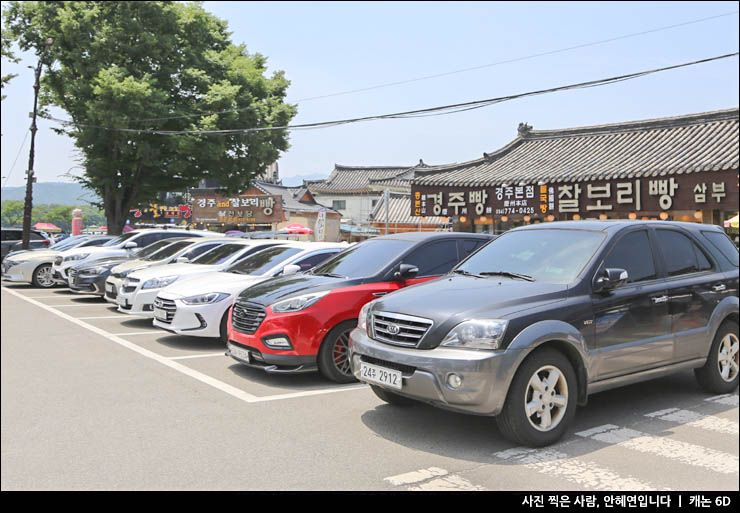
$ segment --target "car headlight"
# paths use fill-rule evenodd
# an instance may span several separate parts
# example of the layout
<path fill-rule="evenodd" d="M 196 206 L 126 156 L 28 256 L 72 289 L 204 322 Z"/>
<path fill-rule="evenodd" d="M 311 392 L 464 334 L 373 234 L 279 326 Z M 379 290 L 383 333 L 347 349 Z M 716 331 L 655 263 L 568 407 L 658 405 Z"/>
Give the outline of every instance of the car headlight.
<path fill-rule="evenodd" d="M 146 281 L 142 287 L 142 289 L 147 289 L 162 288 L 167 286 L 177 280 L 179 276 L 175 275 L 176 276 L 169 276 L 160 278 L 156 278 Z"/>
<path fill-rule="evenodd" d="M 306 309 L 331 292 L 330 290 L 320 292 L 298 296 L 281 301 L 272 305 L 273 312 L 278 313 L 297 312 Z"/>
<path fill-rule="evenodd" d="M 66 257 L 64 257 L 64 261 L 75 261 L 82 260 L 88 257 L 91 254 L 87 253 L 88 254 L 82 253 L 84 254 L 78 254 Z"/>
<path fill-rule="evenodd" d="M 447 335 L 442 342 L 441 346 L 472 349 L 495 350 L 499 348 L 502 341 L 508 324 L 508 320 L 490 319 L 477 319 L 463 322 L 454 327 Z"/>
<path fill-rule="evenodd" d="M 225 299 L 231 295 L 227 293 L 216 292 L 183 298 L 180 300 L 189 305 L 211 304 L 216 303 Z"/>
<path fill-rule="evenodd" d="M 358 328 L 359 328 L 367 332 L 367 328 L 369 312 L 373 305 L 377 300 L 373 300 L 365 304 L 361 309 L 358 316 Z"/>

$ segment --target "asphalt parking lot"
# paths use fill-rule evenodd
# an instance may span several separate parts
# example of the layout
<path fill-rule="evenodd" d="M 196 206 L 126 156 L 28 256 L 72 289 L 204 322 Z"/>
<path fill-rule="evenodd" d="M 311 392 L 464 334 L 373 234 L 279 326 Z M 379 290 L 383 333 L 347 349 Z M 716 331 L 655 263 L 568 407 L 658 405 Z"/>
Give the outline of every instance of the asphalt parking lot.
<path fill-rule="evenodd" d="M 579 409 L 570 433 L 558 444 L 538 450 L 515 447 L 500 436 L 493 419 L 461 415 L 422 405 L 404 408 L 383 404 L 365 384 L 337 385 L 316 375 L 274 376 L 242 366 L 224 355 L 224 347 L 216 340 L 177 336 L 152 327 L 150 319 L 118 313 L 114 306 L 94 296 L 73 295 L 66 289 L 39 290 L 25 285 L 2 284 L 2 489 L 171 490 L 374 490 L 738 490 L 738 395 L 712 396 L 702 393 L 689 372 L 592 396 L 587 406 Z"/>

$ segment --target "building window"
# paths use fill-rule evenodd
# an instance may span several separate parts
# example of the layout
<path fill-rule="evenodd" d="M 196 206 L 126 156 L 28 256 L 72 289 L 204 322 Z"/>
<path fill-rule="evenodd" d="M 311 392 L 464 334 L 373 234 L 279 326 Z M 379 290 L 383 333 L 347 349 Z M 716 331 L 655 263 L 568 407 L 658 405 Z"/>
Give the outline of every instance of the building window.
<path fill-rule="evenodd" d="M 332 209 L 337 210 L 345 210 L 346 208 L 346 200 L 332 200 Z"/>
<path fill-rule="evenodd" d="M 371 201 L 371 207 L 374 208 L 377 204 L 379 200 L 378 199 L 374 199 L 372 200 Z"/>

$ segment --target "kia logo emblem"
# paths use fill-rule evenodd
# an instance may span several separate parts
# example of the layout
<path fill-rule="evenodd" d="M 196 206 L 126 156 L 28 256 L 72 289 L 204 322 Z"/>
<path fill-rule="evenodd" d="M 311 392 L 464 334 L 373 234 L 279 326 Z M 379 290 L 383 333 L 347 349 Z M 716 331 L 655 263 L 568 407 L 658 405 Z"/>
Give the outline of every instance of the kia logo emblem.
<path fill-rule="evenodd" d="M 394 324 L 388 324 L 387 328 L 390 334 L 397 335 L 400 331 L 400 327 Z"/>

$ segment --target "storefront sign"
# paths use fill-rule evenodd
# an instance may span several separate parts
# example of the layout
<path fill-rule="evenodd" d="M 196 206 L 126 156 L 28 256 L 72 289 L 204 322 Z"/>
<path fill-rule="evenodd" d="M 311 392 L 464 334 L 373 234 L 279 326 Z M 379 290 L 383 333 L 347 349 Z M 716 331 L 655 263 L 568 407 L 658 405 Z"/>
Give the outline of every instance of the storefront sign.
<path fill-rule="evenodd" d="M 181 204 L 173 206 L 163 205 L 151 203 L 147 207 L 130 209 L 129 214 L 135 219 L 139 221 L 156 219 L 162 217 L 172 219 L 189 219 L 192 213 L 190 204 Z"/>
<path fill-rule="evenodd" d="M 193 221 L 197 223 L 223 223 L 244 224 L 248 223 L 269 224 L 283 221 L 282 197 L 275 195 L 244 195 L 229 197 L 215 196 L 207 196 L 193 197 Z"/>
<path fill-rule="evenodd" d="M 739 199 L 738 190 L 738 174 L 736 170 L 695 173 L 666 176 L 581 182 L 567 182 L 550 184 L 480 187 L 451 187 L 412 185 L 412 216 L 488 216 L 519 215 L 578 214 L 585 217 L 594 217 L 600 214 L 639 212 L 659 213 L 665 211 L 676 211 L 737 209 Z"/>

